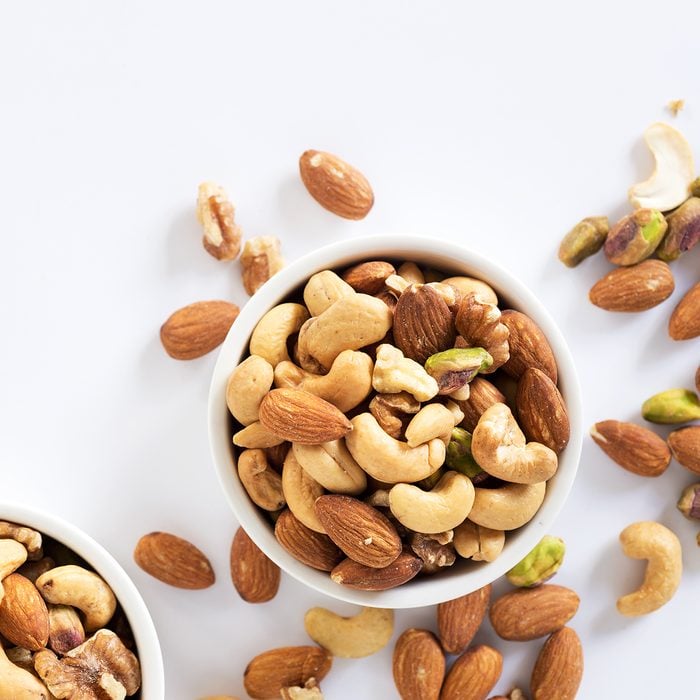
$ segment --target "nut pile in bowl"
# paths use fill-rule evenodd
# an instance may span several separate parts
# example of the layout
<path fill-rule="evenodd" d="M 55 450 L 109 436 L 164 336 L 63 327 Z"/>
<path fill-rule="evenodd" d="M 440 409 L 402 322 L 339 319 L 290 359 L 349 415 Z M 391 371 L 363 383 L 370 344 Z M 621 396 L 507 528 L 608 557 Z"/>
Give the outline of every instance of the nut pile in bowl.
<path fill-rule="evenodd" d="M 532 319 L 515 309 L 499 310 L 496 292 L 482 280 L 421 269 L 414 261 L 373 260 L 338 271 L 324 270 L 309 278 L 299 295 L 272 308 L 260 319 L 250 338 L 249 355 L 231 372 L 226 391 L 239 479 L 253 502 L 268 515 L 278 541 L 295 559 L 329 574 L 335 582 L 366 591 L 383 590 L 400 585 L 419 575 L 434 574 L 467 560 L 492 562 L 501 553 L 507 533 L 522 527 L 535 516 L 544 499 L 548 480 L 557 472 L 558 456 L 569 441 L 569 415 L 557 385 L 557 366 L 547 339 Z"/>

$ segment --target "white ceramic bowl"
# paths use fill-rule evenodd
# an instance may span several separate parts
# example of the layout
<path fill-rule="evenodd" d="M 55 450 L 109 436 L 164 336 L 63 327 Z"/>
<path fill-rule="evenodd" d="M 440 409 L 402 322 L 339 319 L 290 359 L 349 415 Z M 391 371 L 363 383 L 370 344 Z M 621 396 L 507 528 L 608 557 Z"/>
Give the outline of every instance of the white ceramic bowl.
<path fill-rule="evenodd" d="M 526 286 L 497 264 L 459 245 L 435 238 L 404 236 L 374 236 L 335 243 L 299 259 L 273 277 L 248 302 L 233 325 L 221 349 L 212 379 L 209 402 L 209 436 L 214 462 L 222 488 L 240 524 L 261 549 L 286 572 L 307 585 L 334 598 L 363 605 L 390 608 L 405 608 L 429 605 L 455 598 L 475 590 L 497 579 L 524 557 L 550 529 L 555 518 L 565 502 L 575 478 L 581 451 L 582 425 L 580 389 L 572 358 L 562 335 L 542 304 Z M 325 269 L 340 269 L 362 260 L 410 260 L 454 274 L 465 274 L 487 281 L 499 295 L 501 308 L 516 308 L 531 317 L 547 336 L 558 364 L 560 389 L 567 404 L 571 425 L 571 441 L 561 454 L 558 472 L 549 482 L 544 503 L 532 521 L 518 530 L 507 534 L 505 546 L 501 555 L 492 563 L 463 563 L 433 576 L 419 577 L 397 588 L 376 592 L 361 591 L 334 583 L 327 573 L 315 570 L 297 561 L 278 544 L 269 521 L 251 501 L 237 476 L 232 441 L 232 425 L 225 399 L 226 382 L 234 367 L 247 355 L 249 338 L 255 326 L 264 313 L 287 297 L 317 271 Z"/>
<path fill-rule="evenodd" d="M 81 557 L 109 584 L 128 619 L 137 647 L 136 652 L 140 662 L 142 677 L 141 696 L 142 700 L 164 700 L 164 674 L 162 654 L 156 631 L 148 610 L 136 587 L 116 560 L 97 542 L 75 526 L 62 519 L 43 511 L 39 511 L 20 504 L 0 501 L 0 519 L 10 521 L 30 527 L 62 543 Z"/>

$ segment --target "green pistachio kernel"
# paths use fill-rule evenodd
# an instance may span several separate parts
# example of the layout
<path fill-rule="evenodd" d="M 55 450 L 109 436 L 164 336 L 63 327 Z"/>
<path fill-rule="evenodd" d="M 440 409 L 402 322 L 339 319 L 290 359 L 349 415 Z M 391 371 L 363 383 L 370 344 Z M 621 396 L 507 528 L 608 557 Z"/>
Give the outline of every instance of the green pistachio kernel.
<path fill-rule="evenodd" d="M 436 485 L 443 476 L 445 471 L 444 467 L 439 467 L 434 473 L 415 483 L 415 485 L 424 490 L 431 491 Z"/>
<path fill-rule="evenodd" d="M 689 390 L 683 389 L 672 389 L 657 394 L 646 400 L 642 407 L 642 417 L 651 422 L 662 424 L 678 424 L 700 419 L 700 403 L 697 394 Z"/>
<path fill-rule="evenodd" d="M 462 428 L 455 427 L 452 432 L 450 441 L 446 450 L 446 465 L 450 468 L 464 474 L 470 478 L 474 478 L 483 472 L 472 456 L 471 449 L 472 436 L 468 431 Z"/>
<path fill-rule="evenodd" d="M 526 557 L 506 573 L 506 577 L 513 585 L 521 587 L 534 587 L 539 585 L 551 578 L 561 566 L 565 553 L 565 542 L 561 539 L 547 534 Z"/>
<path fill-rule="evenodd" d="M 667 229 L 667 222 L 662 213 L 654 209 L 645 208 L 639 209 L 624 217 L 611 228 L 607 237 L 604 247 L 605 254 L 609 261 L 615 264 L 624 266 L 637 264 L 651 255 L 659 245 Z"/>
<path fill-rule="evenodd" d="M 579 222 L 564 238 L 561 243 L 558 254 L 559 260 L 569 267 L 575 267 L 588 257 L 598 252 L 605 242 L 609 229 L 609 222 L 607 216 L 598 216 L 596 217 L 588 217 Z"/>
<path fill-rule="evenodd" d="M 485 349 L 478 347 L 472 348 L 454 348 L 431 355 L 425 362 L 425 369 L 438 383 L 440 394 L 448 394 L 462 387 L 473 379 L 477 373 L 489 368 L 493 363 L 493 358 Z"/>

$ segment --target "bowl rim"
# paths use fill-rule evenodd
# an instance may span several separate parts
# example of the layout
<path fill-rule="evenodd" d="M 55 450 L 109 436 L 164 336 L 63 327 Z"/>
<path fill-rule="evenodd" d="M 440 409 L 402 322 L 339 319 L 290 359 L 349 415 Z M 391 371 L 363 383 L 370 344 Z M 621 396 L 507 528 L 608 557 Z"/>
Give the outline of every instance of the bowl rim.
<path fill-rule="evenodd" d="M 545 306 L 525 284 L 499 264 L 459 243 L 437 237 L 409 234 L 381 234 L 335 242 L 304 255 L 283 269 L 261 287 L 242 309 L 219 350 L 210 386 L 208 416 L 209 443 L 216 473 L 227 501 L 239 523 L 267 556 L 291 576 L 315 590 L 342 601 L 367 606 L 390 608 L 410 608 L 434 604 L 466 594 L 496 580 L 524 557 L 548 531 L 566 501 L 573 485 L 579 464 L 582 442 L 582 410 L 581 389 L 572 356 L 564 337 Z M 539 511 L 529 523 L 510 534 L 503 552 L 496 560 L 465 571 L 414 580 L 403 586 L 375 592 L 357 590 L 334 583 L 326 572 L 317 571 L 299 562 L 279 545 L 270 526 L 247 495 L 235 472 L 225 396 L 226 384 L 231 371 L 245 356 L 252 330 L 263 314 L 298 288 L 315 272 L 325 269 L 337 269 L 364 260 L 391 258 L 421 261 L 421 255 L 426 264 L 451 268 L 458 274 L 472 275 L 489 283 L 501 297 L 518 302 L 513 305 L 532 318 L 547 337 L 558 365 L 560 390 L 565 397 L 571 428 L 570 442 L 560 457 L 559 469 L 552 481 L 557 487 L 548 493 Z"/>
<path fill-rule="evenodd" d="M 98 542 L 81 529 L 62 518 L 46 511 L 35 508 L 16 501 L 0 501 L 0 518 L 34 529 L 62 543 L 84 559 L 109 585 L 127 617 L 135 638 L 142 675 L 141 696 L 148 700 L 164 700 L 164 669 L 162 652 L 157 633 L 149 611 L 136 586 L 117 560 Z"/>

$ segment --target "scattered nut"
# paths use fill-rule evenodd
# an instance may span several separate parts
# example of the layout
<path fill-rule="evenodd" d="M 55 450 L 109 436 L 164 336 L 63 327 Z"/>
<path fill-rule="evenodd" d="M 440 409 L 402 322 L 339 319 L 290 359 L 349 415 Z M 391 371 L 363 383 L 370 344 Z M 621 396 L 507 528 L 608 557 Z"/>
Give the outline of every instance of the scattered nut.
<path fill-rule="evenodd" d="M 197 218 L 203 229 L 203 246 L 213 256 L 219 260 L 234 260 L 240 252 L 242 233 L 241 228 L 234 223 L 235 210 L 222 187 L 212 182 L 204 182 L 199 185 L 196 212 Z"/>
<path fill-rule="evenodd" d="M 674 278 L 667 263 L 659 260 L 646 260 L 636 265 L 615 269 L 598 281 L 590 290 L 589 297 L 591 303 L 605 310 L 619 312 L 641 312 L 657 306 L 668 298 L 674 291 Z"/>
<path fill-rule="evenodd" d="M 547 535 L 516 565 L 505 574 L 509 581 L 514 586 L 529 588 L 538 586 L 554 576 L 563 562 L 565 551 L 564 541 L 560 538 Z"/>
<path fill-rule="evenodd" d="M 243 600 L 250 603 L 263 603 L 272 600 L 277 593 L 279 586 L 281 573 L 279 567 L 266 556 L 250 538 L 243 528 L 238 527 L 233 539 L 230 554 L 230 568 L 232 583 Z"/>
<path fill-rule="evenodd" d="M 485 698 L 497 683 L 501 675 L 503 662 L 503 658 L 500 652 L 493 648 L 485 645 L 477 645 L 468 649 L 455 661 L 447 675 L 440 696 L 440 700 L 464 700 L 468 698 Z"/>
<path fill-rule="evenodd" d="M 393 656 L 393 674 L 396 687 L 402 700 L 438 700 L 445 675 L 445 657 L 435 636 L 427 630 L 413 629 L 407 629 L 398 639 L 395 646 Z"/>
<path fill-rule="evenodd" d="M 283 268 L 285 264 L 280 252 L 280 242 L 278 238 L 270 236 L 262 236 L 246 240 L 240 259 L 242 270 L 243 284 L 246 291 L 251 296 L 268 280 Z"/>
<path fill-rule="evenodd" d="M 642 415 L 645 420 L 655 423 L 664 424 L 678 424 L 700 419 L 700 402 L 697 395 L 691 391 L 683 389 L 671 389 L 654 395 L 645 401 L 642 407 Z"/>
<path fill-rule="evenodd" d="M 649 257 L 657 248 L 667 230 L 667 223 L 662 213 L 656 209 L 642 208 L 624 217 L 611 228 L 605 241 L 604 252 L 609 261 L 614 264 L 627 266 L 636 264 Z"/>
<path fill-rule="evenodd" d="M 684 467 L 692 472 L 700 474 L 700 426 L 688 426 L 690 427 L 681 428 L 670 433 L 667 439 L 667 443 L 674 458 Z"/>
<path fill-rule="evenodd" d="M 582 647 L 579 637 L 573 629 L 565 627 L 551 635 L 545 643 L 539 654 L 531 675 L 531 688 L 534 700 L 549 700 L 555 698 L 559 700 L 574 700 L 577 694 L 583 674 L 583 654 Z"/>
<path fill-rule="evenodd" d="M 677 505 L 678 510 L 687 518 L 692 519 L 700 519 L 700 484 L 694 484 L 685 488 L 682 493 Z"/>
<path fill-rule="evenodd" d="M 595 217 L 588 217 L 579 222 L 564 238 L 561 243 L 558 254 L 559 260 L 567 266 L 572 268 L 577 266 L 585 259 L 596 253 L 602 248 L 609 231 L 609 224 L 607 216 L 599 216 Z"/>
<path fill-rule="evenodd" d="M 315 678 L 311 678 L 302 686 L 293 686 L 282 688 L 280 696 L 281 700 L 323 700 L 323 696 Z"/>
<path fill-rule="evenodd" d="M 461 654 L 471 643 L 483 621 L 488 608 L 491 592 L 490 584 L 473 592 L 450 601 L 440 603 L 437 607 L 437 621 L 440 639 L 444 650 L 451 654 Z"/>
<path fill-rule="evenodd" d="M 694 247 L 700 239 L 700 197 L 691 197 L 667 217 L 668 231 L 657 251 L 658 258 L 670 263 Z"/>
<path fill-rule="evenodd" d="M 689 290 L 680 301 L 674 310 L 670 318 L 668 328 L 670 337 L 675 340 L 686 340 L 700 336 L 700 282 Z"/>

